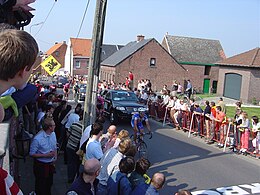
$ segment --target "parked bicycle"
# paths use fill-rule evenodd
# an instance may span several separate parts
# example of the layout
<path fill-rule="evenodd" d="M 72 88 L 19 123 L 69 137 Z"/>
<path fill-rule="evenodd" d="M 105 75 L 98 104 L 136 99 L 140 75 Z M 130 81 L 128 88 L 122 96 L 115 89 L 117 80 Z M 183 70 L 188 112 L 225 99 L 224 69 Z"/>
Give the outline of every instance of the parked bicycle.
<path fill-rule="evenodd" d="M 138 132 L 137 135 L 136 140 L 134 140 L 134 135 L 131 135 L 130 139 L 134 142 L 132 143 L 136 145 L 136 149 L 139 156 L 139 158 L 144 157 L 144 158 L 148 158 L 148 150 L 147 145 L 144 140 L 144 136 L 148 135 L 149 137 L 147 138 L 152 139 L 153 134 L 152 132 L 150 133 L 142 133 Z"/>

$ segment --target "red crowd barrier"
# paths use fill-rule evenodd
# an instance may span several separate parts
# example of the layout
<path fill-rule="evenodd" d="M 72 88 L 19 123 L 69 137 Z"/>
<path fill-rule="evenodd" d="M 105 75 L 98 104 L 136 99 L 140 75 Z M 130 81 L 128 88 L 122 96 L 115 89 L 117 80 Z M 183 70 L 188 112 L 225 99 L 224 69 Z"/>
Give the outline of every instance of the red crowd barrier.
<path fill-rule="evenodd" d="M 188 111 L 179 111 L 178 117 L 178 121 L 181 129 L 185 131 L 189 131 L 189 135 L 192 134 L 197 135 L 201 137 L 210 138 L 212 141 L 220 143 L 225 144 L 223 151 L 225 151 L 226 147 L 233 146 L 236 150 L 240 150 L 241 146 L 241 133 L 232 122 L 227 121 L 223 124 L 220 124 L 214 121 L 210 120 L 206 121 L 203 114 L 195 114 Z M 150 116 L 159 121 L 163 121 L 165 125 L 165 123 L 172 123 L 172 120 L 170 120 L 170 110 L 165 113 L 166 109 L 165 106 L 161 106 L 160 104 L 148 103 Z M 252 148 L 252 139 L 256 137 L 255 133 L 248 134 L 250 133 L 246 133 L 242 135 L 245 136 L 245 140 L 248 140 L 248 148 L 247 152 L 253 154 Z M 260 157 L 260 154 L 254 154 L 256 157 Z M 207 131 L 206 124 L 209 127 L 208 132 L 207 136 Z"/>

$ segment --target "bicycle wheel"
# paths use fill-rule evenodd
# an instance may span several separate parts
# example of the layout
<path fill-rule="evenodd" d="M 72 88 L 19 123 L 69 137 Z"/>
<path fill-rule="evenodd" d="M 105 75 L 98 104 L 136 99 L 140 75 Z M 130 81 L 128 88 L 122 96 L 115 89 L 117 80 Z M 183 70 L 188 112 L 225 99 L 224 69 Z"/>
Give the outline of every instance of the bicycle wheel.
<path fill-rule="evenodd" d="M 148 157 L 147 145 L 146 144 L 143 140 L 142 142 L 140 142 L 137 148 L 138 154 L 139 154 L 139 158 L 143 157 L 146 158 Z"/>
<path fill-rule="evenodd" d="M 133 145 L 137 145 L 136 144 L 134 140 L 134 136 L 133 133 L 130 137 L 131 140 Z"/>

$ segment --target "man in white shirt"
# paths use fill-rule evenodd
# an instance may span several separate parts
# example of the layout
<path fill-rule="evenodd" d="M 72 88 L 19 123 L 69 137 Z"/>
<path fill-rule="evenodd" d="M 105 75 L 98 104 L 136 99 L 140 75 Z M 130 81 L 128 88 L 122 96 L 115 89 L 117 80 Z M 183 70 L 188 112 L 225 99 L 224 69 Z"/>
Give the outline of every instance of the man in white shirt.
<path fill-rule="evenodd" d="M 105 122 L 105 118 L 101 116 L 102 117 L 98 117 L 95 122 L 94 124 L 87 126 L 84 131 L 81 138 L 80 143 L 80 149 L 81 147 L 85 141 L 87 141 L 88 138 L 89 140 L 91 129 L 92 131 L 92 126 L 96 123 L 99 123 L 103 125 Z"/>
<path fill-rule="evenodd" d="M 75 109 L 75 112 L 71 113 L 68 117 L 68 119 L 65 125 L 65 128 L 69 129 L 73 123 L 78 122 L 79 122 L 80 118 L 79 113 L 80 115 L 80 111 L 77 109 Z"/>
<path fill-rule="evenodd" d="M 100 144 L 99 140 L 103 132 L 103 125 L 96 123 L 96 125 L 93 125 L 93 127 L 91 131 L 91 138 L 89 138 L 89 140 L 86 146 L 86 154 L 85 156 L 86 160 L 93 158 L 95 158 L 99 160 L 102 158 L 103 154 L 101 146 L 101 142 Z"/>

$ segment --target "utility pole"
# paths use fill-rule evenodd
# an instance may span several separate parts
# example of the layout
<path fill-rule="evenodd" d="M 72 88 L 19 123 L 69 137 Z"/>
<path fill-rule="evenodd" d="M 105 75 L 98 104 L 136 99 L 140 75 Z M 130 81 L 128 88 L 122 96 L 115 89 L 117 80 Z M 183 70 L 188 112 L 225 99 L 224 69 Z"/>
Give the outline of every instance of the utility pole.
<path fill-rule="evenodd" d="M 88 78 L 86 94 L 85 102 L 84 107 L 84 113 L 83 120 L 84 128 L 94 122 L 96 117 L 96 107 L 97 95 L 99 76 L 100 69 L 101 53 L 101 47 L 103 40 L 103 35 L 105 20 L 106 10 L 107 0 L 97 0 L 96 3 L 96 7 L 94 23 L 92 38 L 92 45 L 90 63 L 89 62 Z"/>

